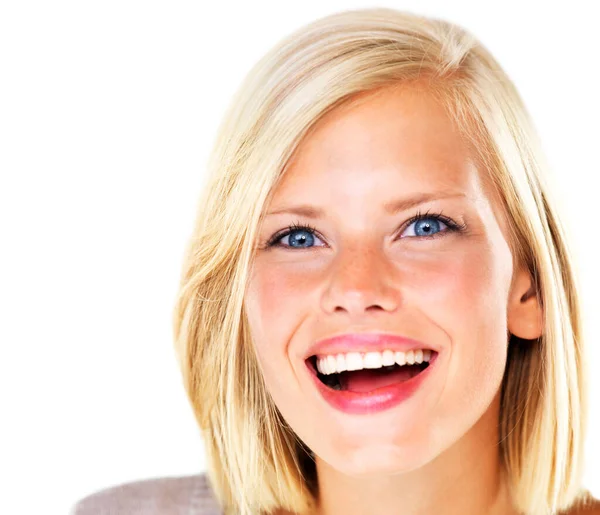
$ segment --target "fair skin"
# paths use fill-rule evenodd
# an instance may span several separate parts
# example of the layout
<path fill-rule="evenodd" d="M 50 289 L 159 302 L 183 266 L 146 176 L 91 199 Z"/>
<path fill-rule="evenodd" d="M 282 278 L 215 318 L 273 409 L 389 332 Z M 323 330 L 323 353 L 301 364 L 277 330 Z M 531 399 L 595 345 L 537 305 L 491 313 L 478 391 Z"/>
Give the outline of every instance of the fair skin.
<path fill-rule="evenodd" d="M 515 263 L 509 247 L 506 217 L 474 160 L 472 152 L 441 107 L 425 89 L 415 85 L 364 95 L 361 104 L 329 112 L 302 142 L 282 183 L 277 187 L 267 213 L 306 203 L 323 211 L 318 217 L 285 213 L 267 215 L 259 231 L 258 247 L 244 304 L 267 388 L 288 424 L 315 453 L 319 490 L 318 515 L 416 514 L 516 514 L 503 479 L 498 448 L 499 393 L 507 356 L 508 332 L 529 340 L 542 335 L 541 309 L 532 290 L 532 280 L 527 270 Z M 441 349 L 436 371 L 425 386 L 399 405 L 373 414 L 347 414 L 325 403 L 315 387 L 305 362 L 306 351 L 313 342 L 337 333 L 380 331 L 436 343 Z M 442 220 L 423 217 L 440 230 L 434 238 L 415 237 L 417 223 L 405 223 L 419 211 L 442 215 L 466 226 L 465 231 L 448 231 Z M 428 192 L 432 199 L 392 214 L 385 212 L 384 204 Z M 264 247 L 269 238 L 296 222 L 313 226 L 315 231 L 299 229 L 280 240 L 282 247 Z M 305 242 L 292 248 L 292 238 Z"/>

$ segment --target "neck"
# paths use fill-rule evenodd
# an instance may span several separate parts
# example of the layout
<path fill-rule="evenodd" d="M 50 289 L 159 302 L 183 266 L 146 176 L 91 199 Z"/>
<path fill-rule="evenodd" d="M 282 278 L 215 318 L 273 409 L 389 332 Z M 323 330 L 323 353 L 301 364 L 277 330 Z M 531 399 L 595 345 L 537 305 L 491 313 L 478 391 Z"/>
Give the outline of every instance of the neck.
<path fill-rule="evenodd" d="M 339 472 L 317 457 L 316 462 L 319 487 L 318 515 L 332 515 L 342 513 L 349 515 L 365 515 L 375 513 L 383 515 L 421 515 L 434 513 L 440 515 L 465 515 L 470 514 L 513 515 L 517 513 L 511 503 L 501 464 L 498 442 L 499 396 L 497 396 L 488 410 L 472 429 L 451 447 L 421 468 L 404 474 L 373 477 L 350 477 Z"/>

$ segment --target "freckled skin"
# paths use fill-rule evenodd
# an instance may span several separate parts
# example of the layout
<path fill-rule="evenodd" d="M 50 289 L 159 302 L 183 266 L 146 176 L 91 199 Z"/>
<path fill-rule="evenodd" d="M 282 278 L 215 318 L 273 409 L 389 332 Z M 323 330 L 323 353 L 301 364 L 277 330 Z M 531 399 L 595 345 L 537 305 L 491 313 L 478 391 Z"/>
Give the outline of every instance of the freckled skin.
<path fill-rule="evenodd" d="M 400 494 L 407 514 L 426 508 L 449 514 L 447 500 L 456 495 L 455 510 L 473 508 L 460 503 L 460 489 L 479 487 L 495 493 L 498 468 L 496 442 L 500 386 L 507 358 L 507 331 L 533 338 L 540 333 L 539 308 L 532 300 L 526 306 L 519 301 L 531 284 L 527 272 L 514 268 L 507 240 L 506 222 L 467 146 L 442 108 L 426 91 L 408 87 L 381 92 L 356 106 L 327 113 L 300 146 L 267 211 L 298 204 L 310 204 L 324 209 L 325 216 L 317 220 L 289 214 L 268 216 L 260 229 L 260 245 L 292 223 L 309 224 L 317 229 L 304 247 L 258 249 L 244 305 L 267 387 L 286 421 L 316 454 L 323 513 L 368 513 L 376 497 L 379 508 L 371 513 L 396 513 Z M 305 364 L 306 350 L 315 341 L 337 333 L 379 331 L 403 335 L 441 346 L 437 370 L 427 385 L 406 401 L 386 411 L 365 415 L 348 415 L 331 408 L 317 393 Z M 419 211 L 439 213 L 467 226 L 463 232 L 450 232 L 442 224 L 436 239 L 413 237 L 415 226 L 404 223 Z M 424 192 L 463 192 L 465 197 L 434 200 L 392 215 L 383 212 L 384 203 Z M 491 506 L 488 497 L 477 506 Z M 282 245 L 290 245 L 290 236 L 283 238 Z M 438 481 L 439 496 L 431 490 Z"/>

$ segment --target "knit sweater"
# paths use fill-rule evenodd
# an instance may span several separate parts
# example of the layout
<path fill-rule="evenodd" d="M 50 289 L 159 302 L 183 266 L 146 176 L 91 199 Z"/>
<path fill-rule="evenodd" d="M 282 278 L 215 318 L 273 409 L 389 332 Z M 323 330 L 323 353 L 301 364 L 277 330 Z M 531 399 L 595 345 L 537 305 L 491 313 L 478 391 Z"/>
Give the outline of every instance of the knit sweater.
<path fill-rule="evenodd" d="M 149 479 L 126 483 L 97 491 L 79 500 L 71 510 L 70 515 L 223 515 L 205 475 L 198 475 Z"/>

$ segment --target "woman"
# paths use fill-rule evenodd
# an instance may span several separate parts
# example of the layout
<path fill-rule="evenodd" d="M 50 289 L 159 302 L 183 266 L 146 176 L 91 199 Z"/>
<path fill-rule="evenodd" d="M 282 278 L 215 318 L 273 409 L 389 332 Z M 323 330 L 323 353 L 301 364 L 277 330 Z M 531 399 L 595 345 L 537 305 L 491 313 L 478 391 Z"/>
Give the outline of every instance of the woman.
<path fill-rule="evenodd" d="M 136 512 L 130 499 L 138 495 L 138 513 L 176 512 L 246 514 L 509 514 L 600 513 L 598 505 L 581 486 L 586 414 L 585 365 L 578 290 L 565 232 L 559 220 L 534 127 L 514 86 L 488 51 L 463 29 L 444 21 L 382 8 L 339 12 L 316 21 L 289 36 L 259 62 L 242 85 L 220 129 L 185 262 L 174 321 L 176 347 L 188 396 L 205 438 L 209 464 L 207 476 L 128 484 L 82 501 L 75 513 L 87 513 L 85 506 L 123 506 L 123 513 Z"/>

